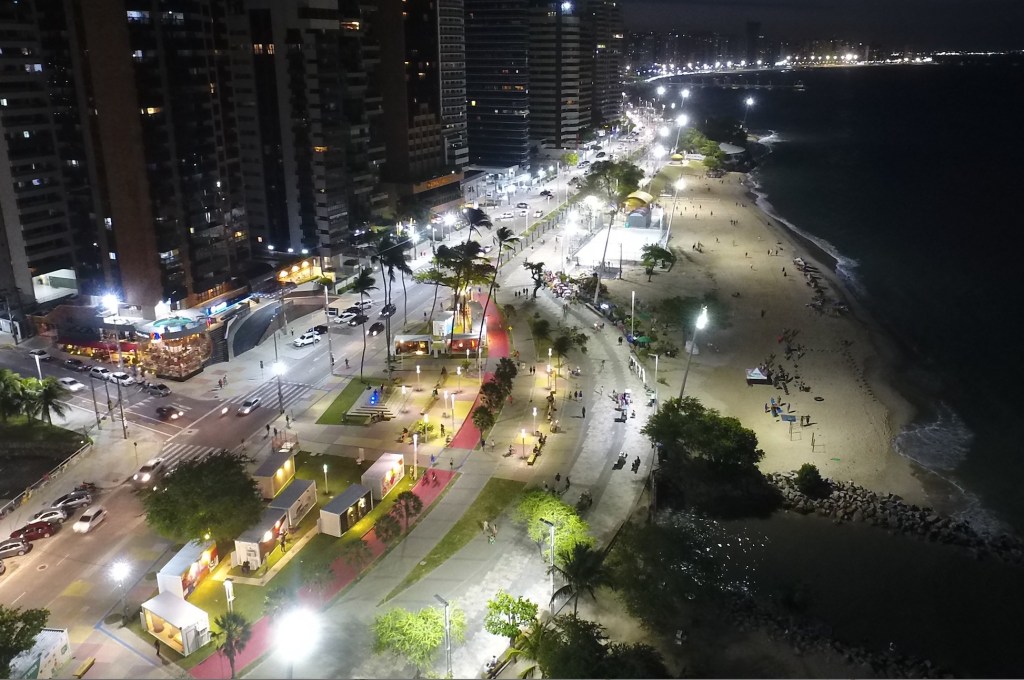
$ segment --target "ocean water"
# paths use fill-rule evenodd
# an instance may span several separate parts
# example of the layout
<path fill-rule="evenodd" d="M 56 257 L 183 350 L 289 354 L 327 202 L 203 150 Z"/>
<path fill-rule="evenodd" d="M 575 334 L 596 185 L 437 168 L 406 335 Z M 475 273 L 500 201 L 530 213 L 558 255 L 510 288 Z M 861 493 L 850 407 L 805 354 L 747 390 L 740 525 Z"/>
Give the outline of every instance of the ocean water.
<path fill-rule="evenodd" d="M 890 377 L 920 409 L 918 418 L 895 439 L 893 448 L 956 486 L 965 517 L 983 529 L 1024 531 L 1024 454 L 1017 423 L 1024 410 L 1023 318 L 1024 222 L 1019 201 L 1024 140 L 1019 128 L 1024 110 L 1024 65 L 1006 61 L 988 64 L 869 67 L 809 70 L 760 76 L 760 83 L 805 83 L 805 91 L 781 89 L 751 91 L 694 87 L 687 108 L 692 117 L 727 114 L 742 117 L 746 95 L 756 99 L 746 118 L 749 129 L 762 134 L 770 151 L 750 178 L 761 206 L 794 230 L 815 242 L 837 260 L 837 274 L 897 341 L 906 356 Z"/>

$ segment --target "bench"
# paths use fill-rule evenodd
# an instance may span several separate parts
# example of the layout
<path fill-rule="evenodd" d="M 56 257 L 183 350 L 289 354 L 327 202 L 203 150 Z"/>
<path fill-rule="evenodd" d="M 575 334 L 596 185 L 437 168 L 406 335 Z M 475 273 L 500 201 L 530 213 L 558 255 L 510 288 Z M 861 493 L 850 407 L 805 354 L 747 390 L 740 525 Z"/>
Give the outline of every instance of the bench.
<path fill-rule="evenodd" d="M 535 462 L 538 454 L 534 453 L 532 453 L 527 459 L 527 465 L 532 466 Z"/>
<path fill-rule="evenodd" d="M 83 677 L 91 668 L 95 662 L 95 657 L 89 657 L 82 662 L 73 673 L 73 677 L 79 679 Z"/>

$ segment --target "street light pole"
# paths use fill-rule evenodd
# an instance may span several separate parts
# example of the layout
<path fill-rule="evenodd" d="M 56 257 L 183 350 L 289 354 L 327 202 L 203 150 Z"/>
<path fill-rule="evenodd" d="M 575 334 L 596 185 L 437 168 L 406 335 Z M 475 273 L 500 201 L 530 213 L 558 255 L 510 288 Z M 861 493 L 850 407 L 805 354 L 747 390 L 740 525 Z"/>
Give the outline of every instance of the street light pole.
<path fill-rule="evenodd" d="M 521 428 L 522 446 L 522 455 L 525 459 L 526 455 L 525 453 L 526 439 L 525 428 Z"/>
<path fill-rule="evenodd" d="M 413 480 L 416 480 L 418 477 L 418 440 L 419 436 L 418 433 L 413 433 L 414 459 L 414 465 Z"/>
<path fill-rule="evenodd" d="M 329 495 L 328 471 L 328 465 L 323 463 L 323 468 L 325 483 L 325 496 Z"/>
<path fill-rule="evenodd" d="M 100 416 L 99 417 L 98 408 L 95 392 L 95 379 L 90 373 L 89 381 L 94 408 L 94 412 L 96 421 L 97 429 L 100 430 L 102 429 Z"/>
<path fill-rule="evenodd" d="M 283 403 L 283 393 L 281 381 L 281 374 L 283 370 L 283 367 L 278 357 L 278 348 L 275 332 L 274 337 L 275 362 L 272 368 L 276 377 L 277 385 L 277 389 L 279 400 L 279 408 L 280 414 L 284 414 L 285 411 Z"/>
<path fill-rule="evenodd" d="M 537 430 L 536 426 L 537 408 L 535 405 L 532 409 L 533 425 L 533 430 L 535 434 Z"/>
<path fill-rule="evenodd" d="M 42 379 L 43 381 L 43 376 L 41 370 L 40 357 L 37 355 L 33 355 L 36 364 L 38 377 L 41 383 Z"/>
<path fill-rule="evenodd" d="M 541 522 L 548 526 L 549 530 L 550 544 L 550 565 L 549 569 L 550 577 L 550 581 L 551 601 L 553 601 L 555 593 L 554 580 L 555 569 L 554 568 L 555 544 L 555 524 L 545 518 L 540 518 Z"/>
<path fill-rule="evenodd" d="M 631 292 L 631 337 L 635 337 L 635 290 Z"/>
<path fill-rule="evenodd" d="M 128 440 L 128 431 L 124 414 L 123 401 L 120 379 L 116 382 L 117 388 L 118 400 L 124 440 Z"/>
<path fill-rule="evenodd" d="M 325 284 L 324 288 L 325 298 L 325 315 L 327 315 L 326 322 L 327 320 L 327 334 L 329 353 L 329 371 L 333 376 L 333 368 L 335 361 L 333 351 L 330 323 L 329 311 L 329 301 L 328 288 Z"/>
<path fill-rule="evenodd" d="M 439 595 L 435 594 L 435 598 L 444 608 L 444 618 L 445 640 L 447 677 L 452 679 L 453 675 L 452 666 L 451 643 L 450 611 L 450 603 Z"/>
<path fill-rule="evenodd" d="M 688 359 L 684 375 L 679 394 L 679 398 L 682 400 L 693 355 L 696 345 L 696 341 L 699 331 L 706 327 L 708 321 L 707 306 L 702 306 L 701 311 L 696 321 L 694 334 L 691 340 L 691 345 L 688 355 Z"/>
<path fill-rule="evenodd" d="M 122 606 L 122 625 L 126 624 L 128 616 L 127 608 L 125 582 L 130 572 L 130 567 L 126 561 L 119 561 L 112 564 L 110 573 L 112 578 L 116 581 L 121 592 Z"/>

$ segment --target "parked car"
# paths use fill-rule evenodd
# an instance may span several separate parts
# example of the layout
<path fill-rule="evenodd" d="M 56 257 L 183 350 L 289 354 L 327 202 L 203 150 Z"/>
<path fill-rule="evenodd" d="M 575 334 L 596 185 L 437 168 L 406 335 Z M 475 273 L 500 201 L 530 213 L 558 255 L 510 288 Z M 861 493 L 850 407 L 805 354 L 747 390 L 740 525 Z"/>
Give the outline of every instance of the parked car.
<path fill-rule="evenodd" d="M 374 307 L 374 301 L 370 298 L 366 298 L 358 301 L 354 306 L 361 311 Z"/>
<path fill-rule="evenodd" d="M 534 218 L 539 218 L 543 217 L 544 213 L 544 211 L 539 209 L 534 212 Z"/>
<path fill-rule="evenodd" d="M 60 497 L 51 503 L 50 508 L 60 508 L 68 511 L 83 506 L 87 507 L 92 504 L 92 498 L 91 494 L 85 491 L 74 491 Z"/>
<path fill-rule="evenodd" d="M 521 216 L 528 216 L 528 210 L 526 209 L 522 209 L 518 211 L 518 215 Z"/>
<path fill-rule="evenodd" d="M 313 332 L 308 332 L 298 336 L 293 342 L 294 347 L 302 347 L 314 344 L 320 341 L 318 333 Z"/>
<path fill-rule="evenodd" d="M 37 350 L 32 350 L 28 353 L 31 358 L 36 358 L 41 361 L 49 361 L 52 357 L 45 350 L 39 349 L 35 349 Z"/>
<path fill-rule="evenodd" d="M 22 556 L 31 551 L 33 546 L 29 542 L 19 539 L 6 539 L 0 541 L 0 557 L 5 558 L 15 556 Z"/>
<path fill-rule="evenodd" d="M 347 322 L 349 326 L 356 326 L 364 324 L 368 320 L 367 316 L 363 314 L 359 314 L 352 318 Z"/>
<path fill-rule="evenodd" d="M 106 367 L 98 366 L 93 366 L 89 372 L 90 377 L 96 378 L 104 380 L 108 380 L 110 372 Z"/>
<path fill-rule="evenodd" d="M 58 383 L 67 390 L 74 392 L 84 389 L 84 384 L 74 378 L 68 377 L 58 378 Z"/>
<path fill-rule="evenodd" d="M 79 371 L 84 371 L 85 363 L 79 359 L 71 358 L 64 361 L 64 366 L 70 370 Z"/>
<path fill-rule="evenodd" d="M 510 211 L 506 211 L 501 214 L 498 219 L 506 220 L 507 219 L 513 219 L 514 217 L 513 213 Z"/>
<path fill-rule="evenodd" d="M 158 418 L 165 421 L 172 420 L 176 420 L 184 415 L 184 412 L 173 406 L 163 406 L 157 408 L 155 412 Z"/>
<path fill-rule="evenodd" d="M 68 518 L 68 511 L 62 508 L 46 508 L 34 514 L 30 521 L 34 523 L 38 521 L 63 524 Z"/>
<path fill-rule="evenodd" d="M 125 386 L 130 386 L 135 384 L 135 380 L 125 372 L 113 372 L 108 374 L 107 379 L 112 382 Z"/>
<path fill-rule="evenodd" d="M 367 332 L 371 337 L 376 336 L 384 332 L 385 328 L 384 324 L 378 321 L 372 324 L 369 328 Z"/>
<path fill-rule="evenodd" d="M 516 204 L 516 208 L 525 209 L 529 207 L 528 203 L 524 202 L 520 202 Z"/>
<path fill-rule="evenodd" d="M 347 323 L 360 314 L 360 312 L 356 311 L 347 311 L 335 318 L 335 323 Z"/>
<path fill-rule="evenodd" d="M 307 330 L 307 332 L 313 332 L 319 335 L 325 335 L 329 333 L 329 329 L 327 325 L 317 325 Z"/>
<path fill-rule="evenodd" d="M 246 399 L 236 413 L 240 416 L 248 415 L 257 408 L 261 402 L 261 398 L 257 398 Z"/>
<path fill-rule="evenodd" d="M 397 309 L 395 303 L 391 303 L 384 306 L 381 310 L 379 314 L 380 318 L 386 318 L 391 316 L 395 314 Z"/>
<path fill-rule="evenodd" d="M 551 191 L 546 189 L 539 192 L 540 197 L 541 196 L 548 197 L 552 197 L 552 194 L 553 195 Z"/>
<path fill-rule="evenodd" d="M 108 514 L 105 508 L 101 506 L 95 506 L 85 511 L 79 519 L 73 524 L 72 529 L 74 533 L 87 533 L 104 521 Z"/>
<path fill-rule="evenodd" d="M 146 390 L 150 395 L 155 396 L 164 397 L 170 395 L 171 391 L 167 385 L 163 384 L 151 384 L 146 387 Z"/>
<path fill-rule="evenodd" d="M 57 532 L 59 526 L 49 522 L 35 521 L 25 525 L 10 534 L 10 538 L 15 539 L 20 539 L 31 542 L 43 538 L 48 538 Z"/>

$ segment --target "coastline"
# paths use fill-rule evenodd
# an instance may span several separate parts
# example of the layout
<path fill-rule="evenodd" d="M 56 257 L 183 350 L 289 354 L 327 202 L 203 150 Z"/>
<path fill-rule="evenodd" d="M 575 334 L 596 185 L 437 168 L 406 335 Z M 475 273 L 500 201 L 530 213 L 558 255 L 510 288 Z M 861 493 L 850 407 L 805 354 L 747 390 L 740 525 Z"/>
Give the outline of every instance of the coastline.
<path fill-rule="evenodd" d="M 788 229 L 754 201 L 744 173 L 728 173 L 723 179 L 704 179 L 700 168 L 666 165 L 651 185 L 654 196 L 681 175 L 687 179 L 687 188 L 673 209 L 672 199 L 664 199 L 667 212 L 675 211 L 669 244 L 681 257 L 671 272 L 660 272 L 651 284 L 638 275 L 607 282 L 613 297 L 628 300 L 635 289 L 640 308 L 650 314 L 660 300 L 676 295 L 697 296 L 712 292 L 728 309 L 728 319 L 714 320 L 700 336 L 687 384 L 687 393 L 754 430 L 765 455 L 760 467 L 765 472 L 790 472 L 807 461 L 816 464 L 823 475 L 838 481 L 851 481 L 878 492 L 898 494 L 910 502 L 938 507 L 926 470 L 894 451 L 893 440 L 919 411 L 888 379 L 899 362 L 900 351 L 835 273 L 838 261 L 805 237 Z M 811 390 L 799 392 L 792 381 L 789 396 L 770 386 L 746 386 L 742 369 L 756 367 L 772 354 L 790 375 L 800 374 Z M 798 256 L 816 268 L 828 295 L 850 306 L 845 315 L 818 314 L 810 309 L 811 291 L 792 260 Z M 787 415 L 809 415 L 812 424 L 803 428 L 772 417 L 762 407 L 772 396 L 787 403 Z M 663 358 L 659 377 L 671 387 L 680 385 L 686 362 L 685 352 L 673 359 Z M 660 324 L 677 345 L 692 334 L 691 319 Z M 804 350 L 784 360 L 782 334 L 795 331 L 794 344 Z"/>

